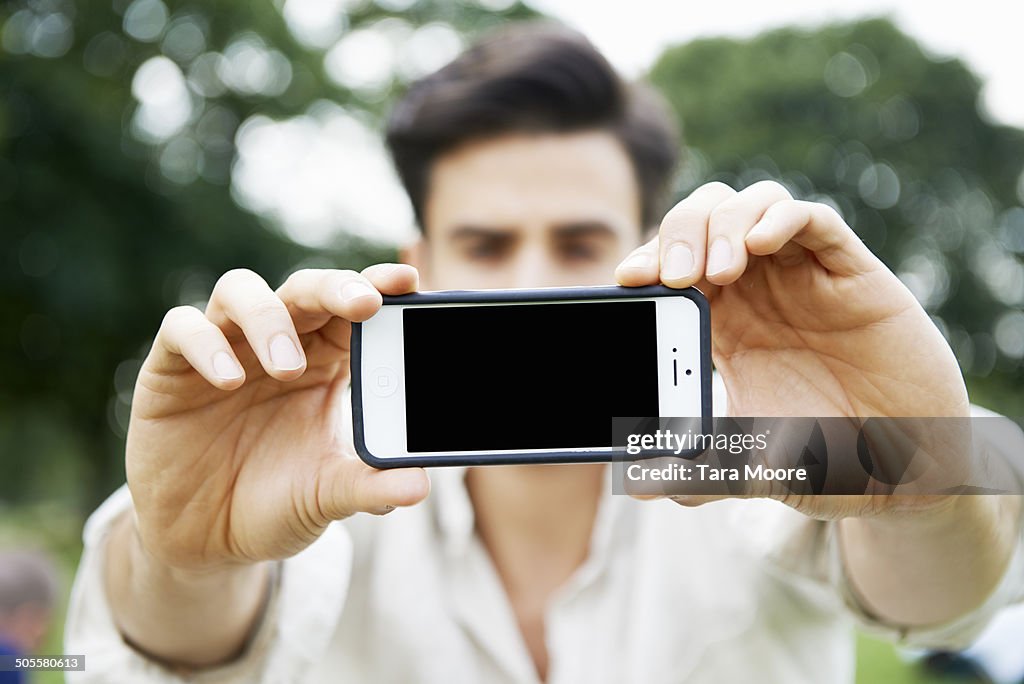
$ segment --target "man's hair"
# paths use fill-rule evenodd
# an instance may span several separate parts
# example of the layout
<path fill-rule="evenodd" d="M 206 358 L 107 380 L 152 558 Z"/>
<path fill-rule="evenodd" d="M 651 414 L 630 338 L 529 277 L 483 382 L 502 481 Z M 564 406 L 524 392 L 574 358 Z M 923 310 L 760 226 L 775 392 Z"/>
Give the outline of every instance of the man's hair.
<path fill-rule="evenodd" d="M 609 130 L 621 143 L 632 163 L 640 195 L 643 227 L 657 224 L 678 158 L 678 133 L 664 99 L 648 86 L 625 82 L 598 51 L 580 34 L 555 23 L 529 22 L 510 25 L 483 38 L 442 69 L 414 83 L 392 111 L 387 128 L 387 143 L 422 230 L 432 167 L 439 157 L 464 142 L 523 132 L 572 132 L 593 129 Z"/>

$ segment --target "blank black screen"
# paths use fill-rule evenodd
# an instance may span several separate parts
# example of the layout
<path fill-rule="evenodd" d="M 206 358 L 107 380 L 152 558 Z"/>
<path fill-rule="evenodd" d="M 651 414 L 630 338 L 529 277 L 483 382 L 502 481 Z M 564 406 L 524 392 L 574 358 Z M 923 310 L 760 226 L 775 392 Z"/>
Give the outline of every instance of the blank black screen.
<path fill-rule="evenodd" d="M 658 398 L 655 302 L 649 301 L 438 307 L 410 307 L 403 310 L 407 443 L 408 452 L 594 448 L 611 446 L 613 416 L 658 416 Z"/>

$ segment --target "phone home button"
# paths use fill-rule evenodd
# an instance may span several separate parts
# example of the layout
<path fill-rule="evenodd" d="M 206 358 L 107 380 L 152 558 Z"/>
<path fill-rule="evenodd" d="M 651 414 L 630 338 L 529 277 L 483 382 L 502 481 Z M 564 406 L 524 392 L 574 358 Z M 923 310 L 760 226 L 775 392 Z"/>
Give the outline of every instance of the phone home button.
<path fill-rule="evenodd" d="M 397 373 L 389 367 L 381 366 L 372 371 L 369 378 L 369 383 L 371 391 L 376 395 L 380 397 L 388 397 L 394 394 L 398 387 L 399 379 Z"/>

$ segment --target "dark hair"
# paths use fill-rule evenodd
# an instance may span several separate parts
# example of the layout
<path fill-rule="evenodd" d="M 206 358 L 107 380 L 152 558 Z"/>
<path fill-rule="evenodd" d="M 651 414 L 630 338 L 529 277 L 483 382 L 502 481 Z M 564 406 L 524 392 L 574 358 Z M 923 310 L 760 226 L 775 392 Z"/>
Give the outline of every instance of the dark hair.
<path fill-rule="evenodd" d="M 399 175 L 412 202 L 419 225 L 424 228 L 424 210 L 432 166 L 441 155 L 464 142 L 515 132 L 568 132 L 590 129 L 606 129 L 619 139 L 632 162 L 640 193 L 644 228 L 659 222 L 665 195 L 678 158 L 678 134 L 663 98 L 648 86 L 624 82 L 605 59 L 582 35 L 555 23 L 530 22 L 511 25 L 485 37 L 440 70 L 414 83 L 394 108 L 388 122 L 386 138 Z"/>

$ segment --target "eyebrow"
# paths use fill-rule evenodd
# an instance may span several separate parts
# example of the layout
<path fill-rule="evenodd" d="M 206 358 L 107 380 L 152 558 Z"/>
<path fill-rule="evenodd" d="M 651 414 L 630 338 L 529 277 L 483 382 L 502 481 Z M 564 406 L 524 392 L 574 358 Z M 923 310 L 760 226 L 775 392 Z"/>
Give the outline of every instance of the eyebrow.
<path fill-rule="evenodd" d="M 605 222 L 597 220 L 566 223 L 556 225 L 552 231 L 557 239 L 581 239 L 590 237 L 605 238 L 615 237 L 615 231 Z M 455 240 L 478 239 L 509 239 L 516 236 L 517 231 L 510 227 L 499 227 L 489 228 L 472 225 L 465 225 L 457 228 L 450 233 L 450 239 Z"/>
<path fill-rule="evenodd" d="M 615 236 L 615 231 L 605 222 L 598 220 L 585 221 L 569 223 L 556 226 L 554 230 L 556 237 L 566 239 L 595 237 L 602 238 L 609 238 Z"/>
<path fill-rule="evenodd" d="M 452 231 L 449 236 L 451 240 L 462 240 L 482 238 L 489 239 L 506 239 L 514 237 L 515 231 L 511 228 L 506 227 L 494 228 L 486 228 L 479 226 L 468 225 L 461 226 Z"/>

